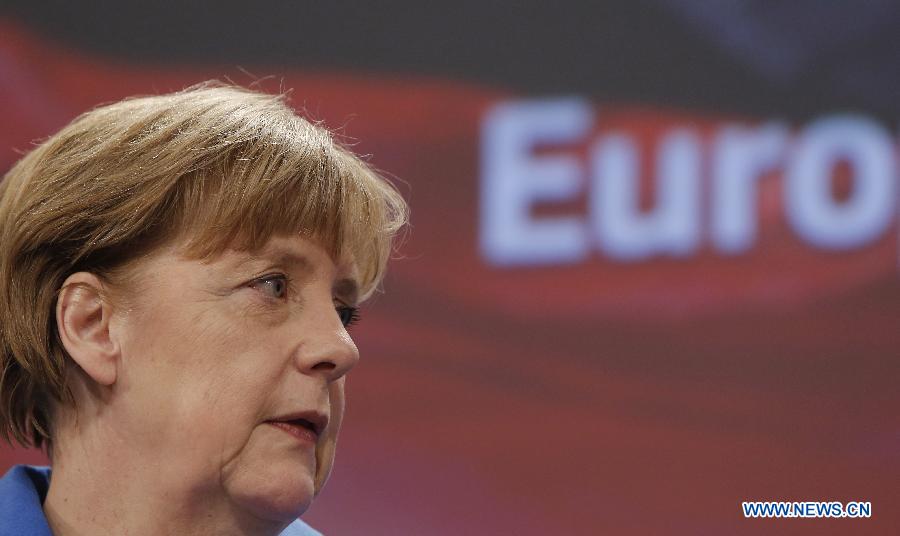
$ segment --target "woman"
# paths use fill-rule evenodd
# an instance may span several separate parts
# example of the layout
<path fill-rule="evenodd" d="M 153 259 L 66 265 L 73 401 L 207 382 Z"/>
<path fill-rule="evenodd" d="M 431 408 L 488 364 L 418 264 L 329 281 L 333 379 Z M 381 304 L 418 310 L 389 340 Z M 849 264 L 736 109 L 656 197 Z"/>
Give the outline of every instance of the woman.
<path fill-rule="evenodd" d="M 358 318 L 357 307 L 381 282 L 393 237 L 406 220 L 406 206 L 396 191 L 355 156 L 335 144 L 327 131 L 296 116 L 279 98 L 231 87 L 208 84 L 169 95 L 130 99 L 86 113 L 17 162 L 0 186 L 0 424 L 8 440 L 47 449 L 53 470 L 16 466 L 0 482 L 0 535 L 317 534 L 298 520 L 328 478 L 344 406 L 344 378 L 360 357 L 347 330 Z"/>

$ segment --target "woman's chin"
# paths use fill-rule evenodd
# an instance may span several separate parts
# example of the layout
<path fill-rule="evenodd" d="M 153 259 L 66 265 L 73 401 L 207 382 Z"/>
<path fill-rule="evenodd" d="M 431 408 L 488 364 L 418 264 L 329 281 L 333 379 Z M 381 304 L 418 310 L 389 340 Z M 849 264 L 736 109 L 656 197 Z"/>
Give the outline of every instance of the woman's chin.
<path fill-rule="evenodd" d="M 232 502 L 260 519 L 283 522 L 291 522 L 304 513 L 310 506 L 315 496 L 315 474 L 304 469 L 281 467 L 277 464 L 272 464 L 262 470 L 252 473 L 246 472 L 229 479 L 226 483 L 226 490 Z"/>

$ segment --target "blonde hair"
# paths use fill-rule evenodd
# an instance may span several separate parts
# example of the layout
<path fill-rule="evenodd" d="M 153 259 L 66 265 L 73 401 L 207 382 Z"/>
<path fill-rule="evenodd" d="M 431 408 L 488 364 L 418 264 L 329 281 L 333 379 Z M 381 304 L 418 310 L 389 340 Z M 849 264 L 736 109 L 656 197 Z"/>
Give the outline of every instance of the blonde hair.
<path fill-rule="evenodd" d="M 14 439 L 24 446 L 51 447 L 52 403 L 73 400 L 65 381 L 66 354 L 58 337 L 54 312 L 57 294 L 66 277 L 80 270 L 103 275 L 174 237 L 187 237 L 186 255 L 206 259 L 229 248 L 254 249 L 276 234 L 298 232 L 318 240 L 334 256 L 352 253 L 360 269 L 361 296 L 368 297 L 381 282 L 395 235 L 407 220 L 407 206 L 395 189 L 363 161 L 335 142 L 327 130 L 296 115 L 282 97 L 208 82 L 173 94 L 126 99 L 85 113 L 19 160 L 0 183 L 0 428 L 7 441 Z"/>

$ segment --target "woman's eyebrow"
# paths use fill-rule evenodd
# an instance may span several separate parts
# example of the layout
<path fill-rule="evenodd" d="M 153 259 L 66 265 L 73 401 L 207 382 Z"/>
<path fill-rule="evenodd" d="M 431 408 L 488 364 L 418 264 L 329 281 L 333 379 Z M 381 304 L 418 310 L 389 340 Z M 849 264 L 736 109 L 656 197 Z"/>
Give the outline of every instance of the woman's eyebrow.
<path fill-rule="evenodd" d="M 313 264 L 308 258 L 295 252 L 279 248 L 275 249 L 254 252 L 246 251 L 237 252 L 240 253 L 234 260 L 227 264 L 227 270 L 239 270 L 257 267 L 262 264 L 275 265 L 298 272 L 309 273 L 313 271 Z"/>
<path fill-rule="evenodd" d="M 268 259 L 279 265 L 286 267 L 290 267 L 303 272 L 309 272 L 313 271 L 313 263 L 306 257 L 297 253 L 280 249 L 276 249 L 261 256 Z"/>
<path fill-rule="evenodd" d="M 337 281 L 334 286 L 334 293 L 346 298 L 351 304 L 356 304 L 359 298 L 359 285 L 353 278 L 344 278 Z"/>

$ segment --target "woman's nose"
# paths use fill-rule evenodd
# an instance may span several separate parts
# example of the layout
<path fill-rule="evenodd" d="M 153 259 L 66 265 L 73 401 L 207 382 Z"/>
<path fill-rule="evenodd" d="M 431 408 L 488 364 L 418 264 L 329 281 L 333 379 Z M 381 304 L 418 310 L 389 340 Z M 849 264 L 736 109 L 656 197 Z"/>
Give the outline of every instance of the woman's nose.
<path fill-rule="evenodd" d="M 324 375 L 329 382 L 334 381 L 348 373 L 359 360 L 358 349 L 347 331 L 330 300 L 326 306 L 318 306 L 314 311 L 310 309 L 305 312 L 306 321 L 299 327 L 301 339 L 296 358 L 298 368 L 305 374 L 314 375 Z"/>

